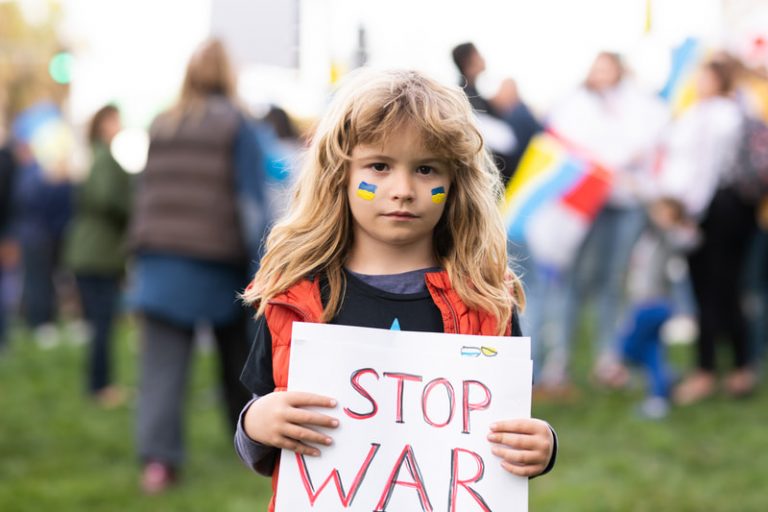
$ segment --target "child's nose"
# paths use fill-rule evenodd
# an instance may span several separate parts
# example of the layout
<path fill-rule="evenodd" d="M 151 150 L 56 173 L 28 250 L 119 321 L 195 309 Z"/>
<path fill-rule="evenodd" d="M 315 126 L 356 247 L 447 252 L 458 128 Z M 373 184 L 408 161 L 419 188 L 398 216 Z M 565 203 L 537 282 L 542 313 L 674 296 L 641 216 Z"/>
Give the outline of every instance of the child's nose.
<path fill-rule="evenodd" d="M 414 180 L 412 173 L 405 169 L 398 169 L 391 174 L 392 182 L 391 194 L 393 199 L 404 200 L 412 199 L 415 195 Z"/>

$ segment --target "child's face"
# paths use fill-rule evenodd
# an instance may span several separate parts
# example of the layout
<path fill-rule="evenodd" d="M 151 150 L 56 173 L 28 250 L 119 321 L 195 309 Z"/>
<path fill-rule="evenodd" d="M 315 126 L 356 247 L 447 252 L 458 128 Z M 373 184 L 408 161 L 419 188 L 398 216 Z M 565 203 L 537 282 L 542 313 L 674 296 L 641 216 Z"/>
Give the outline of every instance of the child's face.
<path fill-rule="evenodd" d="M 451 184 L 448 163 L 432 151 L 426 148 L 421 134 L 413 127 L 406 127 L 397 130 L 383 144 L 359 145 L 352 150 L 347 191 L 354 224 L 355 243 L 395 246 L 427 246 L 431 250 L 432 234 L 445 208 Z"/>

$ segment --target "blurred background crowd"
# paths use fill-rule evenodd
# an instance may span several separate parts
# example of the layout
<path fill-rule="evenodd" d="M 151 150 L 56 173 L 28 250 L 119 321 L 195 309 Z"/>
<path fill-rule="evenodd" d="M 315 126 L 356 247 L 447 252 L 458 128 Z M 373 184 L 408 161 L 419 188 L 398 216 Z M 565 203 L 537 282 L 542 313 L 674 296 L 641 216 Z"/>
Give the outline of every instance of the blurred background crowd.
<path fill-rule="evenodd" d="M 135 407 L 135 443 L 141 488 L 152 495 L 175 485 L 185 457 L 183 404 L 196 345 L 216 347 L 220 359 L 217 372 L 230 428 L 248 397 L 238 380 L 252 337 L 250 318 L 236 298 L 258 265 L 262 237 L 281 209 L 305 144 L 336 83 L 356 67 L 415 67 L 464 88 L 508 188 L 501 207 L 508 225 L 510 264 L 522 277 L 530 304 L 522 316 L 523 332 L 534 340 L 535 403 L 580 401 L 592 389 L 626 389 L 641 375 L 644 392 L 637 413 L 645 419 L 663 419 L 673 407 L 693 405 L 722 390 L 727 398 L 747 398 L 758 390 L 768 331 L 768 7 L 758 0 L 660 1 L 644 0 L 516 3 L 412 2 L 292 1 L 90 2 L 74 0 L 0 0 L 0 359 L 14 358 L 17 345 L 32 344 L 44 352 L 76 344 L 84 354 L 82 389 L 101 408 Z M 128 334 L 138 346 L 136 390 L 116 383 L 114 337 L 128 317 Z M 575 384 L 574 351 L 586 353 L 591 389 Z M 688 344 L 691 358 L 682 365 L 670 364 L 668 347 Z"/>

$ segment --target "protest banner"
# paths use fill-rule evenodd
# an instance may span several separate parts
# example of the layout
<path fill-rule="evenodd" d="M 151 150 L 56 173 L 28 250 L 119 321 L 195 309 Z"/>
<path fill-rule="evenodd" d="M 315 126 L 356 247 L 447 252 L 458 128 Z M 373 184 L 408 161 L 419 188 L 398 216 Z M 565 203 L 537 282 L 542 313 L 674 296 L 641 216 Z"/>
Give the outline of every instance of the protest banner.
<path fill-rule="evenodd" d="M 320 324 L 294 323 L 288 389 L 313 392 L 336 398 L 337 408 L 320 410 L 339 419 L 339 428 L 323 431 L 334 439 L 332 446 L 322 447 L 320 457 L 303 456 L 282 450 L 277 493 L 278 512 L 325 511 L 527 511 L 528 479 L 508 474 L 491 451 L 492 444 L 486 439 L 491 423 L 499 420 L 530 417 L 532 370 L 529 339 L 412 332 Z"/>

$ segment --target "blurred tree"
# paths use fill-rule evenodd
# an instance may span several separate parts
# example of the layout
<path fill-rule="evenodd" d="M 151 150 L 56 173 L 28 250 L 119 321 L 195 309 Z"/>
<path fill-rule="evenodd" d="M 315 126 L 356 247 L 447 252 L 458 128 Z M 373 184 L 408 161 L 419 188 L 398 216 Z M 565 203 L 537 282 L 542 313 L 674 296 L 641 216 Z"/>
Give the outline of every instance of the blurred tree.
<path fill-rule="evenodd" d="M 0 126 L 5 126 L 19 112 L 41 100 L 50 100 L 60 105 L 68 96 L 68 85 L 56 83 L 50 75 L 49 68 L 52 58 L 62 50 L 56 28 L 61 18 L 61 8 L 58 2 L 51 0 L 43 0 L 42 7 L 33 21 L 27 20 L 19 1 L 0 2 Z"/>

